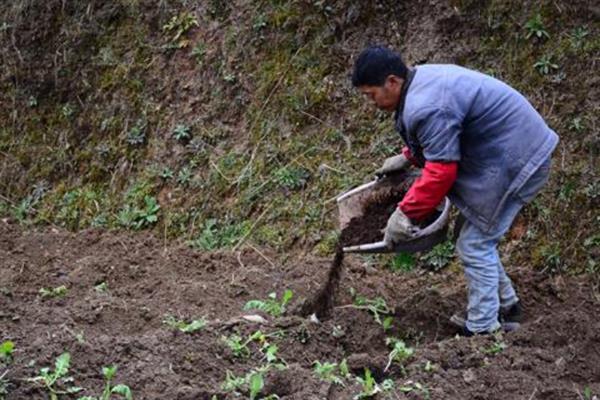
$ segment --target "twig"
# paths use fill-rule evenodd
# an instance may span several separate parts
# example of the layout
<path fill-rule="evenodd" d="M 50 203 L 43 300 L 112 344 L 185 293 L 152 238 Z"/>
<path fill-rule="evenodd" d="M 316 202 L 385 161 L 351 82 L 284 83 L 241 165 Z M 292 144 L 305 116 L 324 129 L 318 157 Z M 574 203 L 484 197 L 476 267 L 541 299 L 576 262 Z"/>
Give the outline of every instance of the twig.
<path fill-rule="evenodd" d="M 534 390 L 530 396 L 528 400 L 532 400 L 537 391 L 537 387 L 535 387 Z"/>
<path fill-rule="evenodd" d="M 251 244 L 247 244 L 247 246 L 254 250 L 257 254 L 258 254 L 274 268 L 275 268 L 275 264 L 267 257 L 257 248 Z"/>
<path fill-rule="evenodd" d="M 248 231 L 237 243 L 232 249 L 234 253 L 239 247 L 249 236 L 254 230 L 260 221 L 264 216 L 270 209 L 270 206 L 266 208 L 265 209 L 258 218 L 257 218 Z"/>
<path fill-rule="evenodd" d="M 209 160 L 209 162 L 214 169 L 228 182 L 231 182 L 231 179 L 224 175 L 224 174 L 212 160 Z"/>

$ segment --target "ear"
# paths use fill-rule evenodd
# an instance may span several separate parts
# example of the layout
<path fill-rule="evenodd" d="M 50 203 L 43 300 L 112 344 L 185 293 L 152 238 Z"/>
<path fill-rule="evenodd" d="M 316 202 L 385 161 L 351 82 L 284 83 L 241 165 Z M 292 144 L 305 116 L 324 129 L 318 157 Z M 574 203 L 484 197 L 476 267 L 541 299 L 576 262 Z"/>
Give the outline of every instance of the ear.
<path fill-rule="evenodd" d="M 398 87 L 402 86 L 402 85 L 404 81 L 403 79 L 397 76 L 392 74 L 393 75 L 388 75 L 388 77 L 386 79 L 386 85 L 389 87 L 397 88 Z"/>

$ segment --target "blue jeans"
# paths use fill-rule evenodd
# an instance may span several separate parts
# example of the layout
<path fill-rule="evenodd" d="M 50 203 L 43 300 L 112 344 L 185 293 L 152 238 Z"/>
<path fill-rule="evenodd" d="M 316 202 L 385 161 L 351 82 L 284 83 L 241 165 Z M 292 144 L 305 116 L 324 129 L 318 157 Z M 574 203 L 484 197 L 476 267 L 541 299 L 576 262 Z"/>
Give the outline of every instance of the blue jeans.
<path fill-rule="evenodd" d="M 507 275 L 501 262 L 497 249 L 498 242 L 508 230 L 516 216 L 522 207 L 533 199 L 548 180 L 551 162 L 548 158 L 518 192 L 514 193 L 506 202 L 504 208 L 499 215 L 497 227 L 489 232 L 484 232 L 466 220 L 462 228 L 457 243 L 457 251 L 464 265 L 468 287 L 467 328 L 473 332 L 493 331 L 499 328 L 498 315 L 500 307 L 504 308 L 515 304 L 518 300 L 510 279 Z"/>

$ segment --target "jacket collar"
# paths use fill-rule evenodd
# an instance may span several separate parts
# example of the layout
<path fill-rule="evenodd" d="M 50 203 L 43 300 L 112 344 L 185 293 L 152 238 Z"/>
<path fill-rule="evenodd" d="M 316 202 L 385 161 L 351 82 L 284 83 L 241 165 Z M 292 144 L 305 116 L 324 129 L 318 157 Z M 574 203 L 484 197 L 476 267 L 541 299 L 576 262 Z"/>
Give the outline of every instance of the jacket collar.
<path fill-rule="evenodd" d="M 415 75 L 416 75 L 416 68 L 409 68 L 407 74 L 406 78 L 401 90 L 399 102 L 397 107 L 396 112 L 394 117 L 397 123 L 401 121 L 405 105 L 407 93 Z"/>

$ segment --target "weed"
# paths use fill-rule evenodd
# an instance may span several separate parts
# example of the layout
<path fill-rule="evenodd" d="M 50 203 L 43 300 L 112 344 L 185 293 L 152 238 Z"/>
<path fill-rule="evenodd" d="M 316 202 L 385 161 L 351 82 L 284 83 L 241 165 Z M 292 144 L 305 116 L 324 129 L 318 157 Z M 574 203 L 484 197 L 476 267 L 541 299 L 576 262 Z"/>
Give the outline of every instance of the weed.
<path fill-rule="evenodd" d="M 543 55 L 536 63 L 534 63 L 533 67 L 537 70 L 539 74 L 544 75 L 548 75 L 552 70 L 556 70 L 560 67 L 558 65 L 552 62 L 552 56 L 547 55 Z"/>
<path fill-rule="evenodd" d="M 285 312 L 286 306 L 292 298 L 293 294 L 292 290 L 286 289 L 283 294 L 281 300 L 277 300 L 277 296 L 275 292 L 270 293 L 265 301 L 259 300 L 251 300 L 246 303 L 243 310 L 257 309 L 265 312 L 275 317 L 281 316 Z"/>
<path fill-rule="evenodd" d="M 105 384 L 104 389 L 101 395 L 97 397 L 86 396 L 78 398 L 78 400 L 110 400 L 112 394 L 117 394 L 123 396 L 127 400 L 131 400 L 133 399 L 131 390 L 128 386 L 123 384 L 119 384 L 114 386 L 113 387 L 111 383 L 117 371 L 117 367 L 113 365 L 114 366 L 103 367 L 102 372 L 105 380 Z"/>
<path fill-rule="evenodd" d="M 544 38 L 548 39 L 550 37 L 544 26 L 542 19 L 540 14 L 538 13 L 527 21 L 525 27 L 527 30 L 526 38 L 528 39 L 533 36 L 539 39 L 544 39 Z"/>
<path fill-rule="evenodd" d="M 13 342 L 9 340 L 2 342 L 0 345 L 0 361 L 5 364 L 11 363 L 13 359 L 14 343 L 14 342 Z"/>
<path fill-rule="evenodd" d="M 585 124 L 582 118 L 580 117 L 574 117 L 570 122 L 568 128 L 573 131 L 580 133 L 581 132 L 585 129 Z"/>
<path fill-rule="evenodd" d="M 186 333 L 192 333 L 198 331 L 206 326 L 206 321 L 204 318 L 192 320 L 192 321 L 188 323 L 184 320 L 180 320 L 171 315 L 167 315 L 163 321 L 164 324 L 172 328 L 180 331 Z"/>
<path fill-rule="evenodd" d="M 166 181 L 166 180 L 170 180 L 173 179 L 174 175 L 174 174 L 173 170 L 168 167 L 165 167 L 160 171 L 159 176 L 160 178 Z"/>
<path fill-rule="evenodd" d="M 426 267 L 428 267 L 435 271 L 439 270 L 447 266 L 452 260 L 454 256 L 454 245 L 451 241 L 447 241 L 434 246 L 432 250 L 422 256 L 421 256 L 420 260 L 424 262 Z"/>
<path fill-rule="evenodd" d="M 173 16 L 169 22 L 162 28 L 163 32 L 170 34 L 170 42 L 172 47 L 179 48 L 187 47 L 190 41 L 181 37 L 195 26 L 199 26 L 198 20 L 190 12 L 185 11 L 177 15 Z"/>
<path fill-rule="evenodd" d="M 198 65 L 202 65 L 203 61 L 206 54 L 206 46 L 202 43 L 197 43 L 192 50 L 191 54 L 195 59 Z"/>
<path fill-rule="evenodd" d="M 146 140 L 146 123 L 142 120 L 138 120 L 137 122 L 128 132 L 125 139 L 127 143 L 133 146 L 138 146 L 144 144 Z"/>
<path fill-rule="evenodd" d="M 388 362 L 384 370 L 387 371 L 393 362 L 396 362 L 402 366 L 403 366 L 404 362 L 414 354 L 414 349 L 410 347 L 407 347 L 405 343 L 401 340 L 394 338 L 388 337 L 390 338 L 386 338 L 386 344 L 391 347 L 391 351 L 388 356 Z"/>
<path fill-rule="evenodd" d="M 235 245 L 241 237 L 244 237 L 250 228 L 248 220 L 238 224 L 233 224 L 221 226 L 218 224 L 218 220 L 210 218 L 204 222 L 202 231 L 196 239 L 188 242 L 190 246 L 204 250 L 213 250 L 220 247 L 229 247 Z"/>
<path fill-rule="evenodd" d="M 68 103 L 67 103 L 62 106 L 61 111 L 62 116 L 66 119 L 70 119 L 74 114 L 75 113 L 75 109 Z"/>
<path fill-rule="evenodd" d="M 43 298 L 52 298 L 63 297 L 66 295 L 68 290 L 66 286 L 62 285 L 54 288 L 40 288 L 39 293 Z"/>
<path fill-rule="evenodd" d="M 186 166 L 181 169 L 178 173 L 177 179 L 177 183 L 181 185 L 182 186 L 188 186 L 188 185 L 191 180 L 192 176 L 192 172 L 190 168 Z"/>
<path fill-rule="evenodd" d="M 286 189 L 293 190 L 303 188 L 307 181 L 310 176 L 308 171 L 303 168 L 284 167 L 277 170 L 273 175 L 275 182 L 280 186 Z"/>
<path fill-rule="evenodd" d="M 189 141 L 191 138 L 190 127 L 184 124 L 178 124 L 174 129 L 172 135 L 172 137 L 178 141 L 183 142 Z"/>
<path fill-rule="evenodd" d="M 158 220 L 158 211 L 160 210 L 160 206 L 154 197 L 146 195 L 144 198 L 144 208 L 138 208 L 127 205 L 121 210 L 117 216 L 118 223 L 123 226 L 135 229 L 141 229 L 155 224 Z"/>
<path fill-rule="evenodd" d="M 53 371 L 46 367 L 40 369 L 39 375 L 32 378 L 26 379 L 31 382 L 40 383 L 49 393 L 50 400 L 58 400 L 58 396 L 64 394 L 73 394 L 81 391 L 82 388 L 72 385 L 74 378 L 67 376 L 70 363 L 70 354 L 66 352 L 58 356 L 55 362 L 55 367 Z M 62 388 L 58 388 L 59 384 Z"/>
<path fill-rule="evenodd" d="M 598 396 L 594 395 L 593 396 L 592 389 L 588 386 L 586 386 L 583 390 L 583 399 L 586 400 L 598 400 Z"/>
<path fill-rule="evenodd" d="M 572 33 L 570 35 L 571 45 L 575 48 L 581 48 L 585 39 L 589 34 L 590 33 L 586 26 L 581 26 L 573 29 Z"/>
<path fill-rule="evenodd" d="M 412 271 L 415 265 L 416 261 L 414 257 L 411 253 L 407 253 L 401 252 L 393 257 L 390 262 L 389 267 L 392 271 L 399 272 L 397 271 L 404 272 L 408 272 Z"/>

